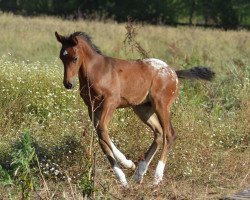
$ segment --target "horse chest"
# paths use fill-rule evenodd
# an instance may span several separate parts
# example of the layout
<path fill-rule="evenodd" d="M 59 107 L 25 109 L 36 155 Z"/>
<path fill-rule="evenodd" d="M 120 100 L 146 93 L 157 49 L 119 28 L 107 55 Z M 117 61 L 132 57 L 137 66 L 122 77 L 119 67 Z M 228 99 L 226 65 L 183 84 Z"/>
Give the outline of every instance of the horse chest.
<path fill-rule="evenodd" d="M 80 88 L 80 94 L 85 104 L 89 107 L 95 107 L 100 105 L 103 100 L 103 98 L 101 94 L 96 90 L 95 89 L 92 84 L 92 87 L 91 84 L 85 84 L 87 85 L 82 85 Z"/>

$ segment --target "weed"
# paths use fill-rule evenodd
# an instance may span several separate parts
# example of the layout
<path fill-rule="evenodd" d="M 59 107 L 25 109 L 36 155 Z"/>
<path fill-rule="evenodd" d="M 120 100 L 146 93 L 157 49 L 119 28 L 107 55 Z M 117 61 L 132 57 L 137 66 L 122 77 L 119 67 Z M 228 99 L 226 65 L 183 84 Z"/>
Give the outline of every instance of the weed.
<path fill-rule="evenodd" d="M 13 180 L 8 172 L 0 165 L 0 184 L 5 185 L 3 186 L 8 186 L 13 185 Z"/>
<path fill-rule="evenodd" d="M 35 150 L 32 146 L 32 141 L 28 130 L 21 135 L 20 142 L 17 146 L 16 150 L 12 153 L 13 160 L 11 164 L 14 170 L 14 174 L 15 182 L 21 187 L 21 191 L 22 197 L 23 200 L 30 199 L 30 194 L 31 192 L 34 188 L 34 178 L 32 174 L 31 165 L 31 164 L 34 159 L 35 154 Z"/>
<path fill-rule="evenodd" d="M 93 169 L 93 164 L 91 160 L 87 162 L 84 168 L 84 170 L 81 178 L 79 184 L 79 186 L 82 191 L 83 196 L 86 197 L 86 196 L 88 197 L 93 194 L 94 190 L 95 191 L 93 175 L 92 173 Z"/>
<path fill-rule="evenodd" d="M 131 17 L 126 18 L 128 19 L 127 23 L 125 29 L 126 27 L 127 32 L 125 38 L 123 42 L 126 47 L 126 45 L 127 43 L 133 54 L 134 50 L 134 49 L 140 54 L 142 58 L 148 58 L 149 56 L 149 54 L 141 45 L 135 38 L 137 34 L 138 34 L 135 26 Z"/>
<path fill-rule="evenodd" d="M 30 199 L 30 195 L 34 188 L 34 182 L 35 182 L 31 166 L 33 162 L 35 154 L 35 150 L 32 146 L 32 141 L 30 136 L 29 131 L 25 131 L 21 136 L 19 141 L 15 144 L 11 157 L 11 168 L 13 168 L 9 171 L 5 170 L 0 164 L 0 183 L 5 186 L 15 186 L 20 187 L 21 190 L 22 200 L 26 200 Z"/>

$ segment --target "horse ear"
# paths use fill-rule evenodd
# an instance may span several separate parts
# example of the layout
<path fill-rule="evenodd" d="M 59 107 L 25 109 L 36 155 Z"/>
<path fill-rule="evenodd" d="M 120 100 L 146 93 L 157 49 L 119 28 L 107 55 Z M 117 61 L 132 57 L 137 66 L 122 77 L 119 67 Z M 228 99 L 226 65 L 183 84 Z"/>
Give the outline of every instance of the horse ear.
<path fill-rule="evenodd" d="M 72 43 L 74 46 L 78 44 L 78 40 L 76 36 L 71 36 L 70 38 L 72 42 Z"/>
<path fill-rule="evenodd" d="M 64 39 L 64 37 L 56 32 L 55 31 L 55 35 L 58 41 L 58 42 L 63 43 Z"/>

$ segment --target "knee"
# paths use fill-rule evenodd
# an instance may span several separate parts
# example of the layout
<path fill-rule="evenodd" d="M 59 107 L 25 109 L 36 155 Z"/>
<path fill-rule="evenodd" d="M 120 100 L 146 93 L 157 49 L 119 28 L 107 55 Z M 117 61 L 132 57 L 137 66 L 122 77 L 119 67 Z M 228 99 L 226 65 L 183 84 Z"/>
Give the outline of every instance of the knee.
<path fill-rule="evenodd" d="M 177 137 L 176 134 L 172 134 L 172 142 L 174 142 L 175 141 Z"/>
<path fill-rule="evenodd" d="M 172 138 L 173 143 L 176 139 L 176 134 L 174 129 L 171 123 L 170 124 L 170 130 Z"/>
<path fill-rule="evenodd" d="M 176 140 L 177 136 L 173 128 L 171 128 L 171 139 L 172 143 Z"/>
<path fill-rule="evenodd" d="M 100 138 L 102 134 L 103 136 L 103 133 L 107 132 L 108 130 L 107 126 L 100 124 L 98 124 L 96 128 L 97 133 Z"/>
<path fill-rule="evenodd" d="M 173 144 L 176 138 L 176 137 L 175 133 L 174 136 L 172 133 L 171 135 L 167 135 L 166 138 L 167 142 L 171 145 Z"/>

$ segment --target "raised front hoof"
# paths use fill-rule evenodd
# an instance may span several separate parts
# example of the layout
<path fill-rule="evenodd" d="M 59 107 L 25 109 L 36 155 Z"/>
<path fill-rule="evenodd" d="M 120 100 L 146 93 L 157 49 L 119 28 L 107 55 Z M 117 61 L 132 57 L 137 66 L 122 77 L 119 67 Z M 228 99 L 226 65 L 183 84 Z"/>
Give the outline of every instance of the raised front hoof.
<path fill-rule="evenodd" d="M 127 160 L 127 162 L 126 163 L 122 163 L 123 167 L 129 169 L 135 170 L 136 168 L 136 167 L 132 160 Z"/>
<path fill-rule="evenodd" d="M 129 189 L 129 184 L 126 182 L 120 182 L 122 188 L 126 190 Z"/>
<path fill-rule="evenodd" d="M 134 163 L 132 161 L 132 164 L 131 169 L 134 170 L 136 169 L 136 167 Z"/>

